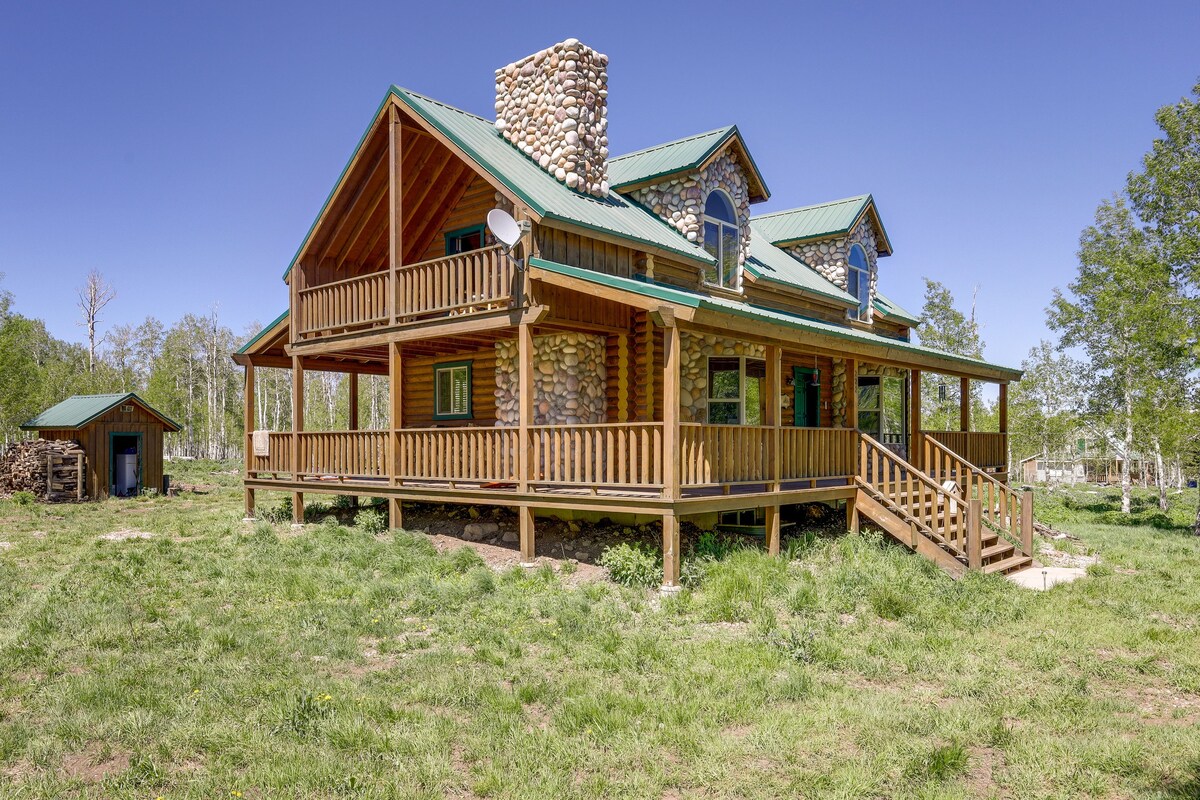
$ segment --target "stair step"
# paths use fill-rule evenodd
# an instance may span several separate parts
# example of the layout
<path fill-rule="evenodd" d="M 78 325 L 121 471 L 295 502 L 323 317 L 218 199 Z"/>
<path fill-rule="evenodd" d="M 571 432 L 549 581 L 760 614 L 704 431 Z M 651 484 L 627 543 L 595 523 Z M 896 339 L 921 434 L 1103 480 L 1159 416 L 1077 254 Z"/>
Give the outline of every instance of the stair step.
<path fill-rule="evenodd" d="M 1018 554 L 1003 560 L 989 564 L 984 565 L 983 569 L 984 573 L 989 574 L 1000 573 L 1002 574 L 1022 568 L 1032 563 L 1033 559 L 1029 556 Z"/>
<path fill-rule="evenodd" d="M 990 546 L 984 547 L 982 551 L 982 556 L 985 561 L 991 558 L 1001 555 L 1014 552 L 1016 548 L 1010 543 L 1004 541 Z"/>

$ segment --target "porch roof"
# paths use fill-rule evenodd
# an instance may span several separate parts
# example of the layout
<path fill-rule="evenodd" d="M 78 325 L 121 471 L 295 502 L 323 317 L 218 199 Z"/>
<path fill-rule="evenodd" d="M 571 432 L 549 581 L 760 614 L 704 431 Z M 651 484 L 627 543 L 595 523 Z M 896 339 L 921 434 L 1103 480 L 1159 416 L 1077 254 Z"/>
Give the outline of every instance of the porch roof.
<path fill-rule="evenodd" d="M 901 307 L 889 298 L 877 292 L 873 305 L 874 308 L 888 318 L 909 324 L 911 326 L 915 326 L 921 323 L 919 319 Z"/>
<path fill-rule="evenodd" d="M 723 297 L 705 295 L 660 283 L 600 273 L 538 258 L 529 258 L 529 266 L 533 268 L 644 297 L 656 299 L 680 308 L 714 312 L 727 317 L 738 317 L 766 325 L 778 326 L 827 339 L 829 348 L 855 355 L 854 344 L 884 348 L 884 359 L 901 363 L 910 363 L 917 368 L 938 370 L 994 381 L 1019 381 L 1023 371 L 981 360 L 949 353 L 853 328 L 820 321 Z M 881 357 L 867 355 L 868 360 Z"/>

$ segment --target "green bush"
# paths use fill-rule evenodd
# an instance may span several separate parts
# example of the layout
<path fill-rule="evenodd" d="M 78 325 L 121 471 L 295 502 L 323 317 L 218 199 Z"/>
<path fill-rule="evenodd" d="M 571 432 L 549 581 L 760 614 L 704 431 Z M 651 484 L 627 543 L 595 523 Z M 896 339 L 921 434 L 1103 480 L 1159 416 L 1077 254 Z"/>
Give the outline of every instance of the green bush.
<path fill-rule="evenodd" d="M 662 568 L 661 554 L 648 546 L 638 543 L 622 543 L 605 550 L 599 560 L 600 565 L 607 569 L 610 579 L 619 584 L 628 586 L 653 587 L 659 585 L 662 579 Z"/>
<path fill-rule="evenodd" d="M 33 493 L 26 491 L 18 491 L 12 495 L 11 500 L 17 507 L 29 507 L 33 505 L 37 502 L 37 498 Z"/>
<path fill-rule="evenodd" d="M 278 505 L 273 508 L 261 512 L 261 518 L 266 521 L 271 523 L 280 524 L 291 521 L 293 513 L 292 501 L 290 497 L 285 497 Z"/>
<path fill-rule="evenodd" d="M 386 515 L 380 511 L 368 509 L 357 513 L 354 519 L 355 526 L 367 533 L 372 534 L 378 534 L 386 531 L 388 527 Z"/>

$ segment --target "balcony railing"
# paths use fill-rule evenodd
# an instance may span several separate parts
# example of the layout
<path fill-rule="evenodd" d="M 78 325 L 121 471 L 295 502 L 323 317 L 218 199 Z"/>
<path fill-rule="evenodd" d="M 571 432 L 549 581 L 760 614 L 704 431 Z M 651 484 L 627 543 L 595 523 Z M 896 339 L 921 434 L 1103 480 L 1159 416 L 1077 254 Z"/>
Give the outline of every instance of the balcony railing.
<path fill-rule="evenodd" d="M 361 331 L 393 324 L 406 324 L 444 317 L 498 310 L 510 307 L 514 296 L 515 266 L 499 247 L 491 247 L 304 288 L 297 293 L 296 332 L 299 339 L 310 339 L 328 335 Z"/>
<path fill-rule="evenodd" d="M 531 426 L 530 431 L 535 485 L 602 487 L 619 486 L 658 489 L 663 485 L 663 423 L 611 423 L 567 426 Z"/>

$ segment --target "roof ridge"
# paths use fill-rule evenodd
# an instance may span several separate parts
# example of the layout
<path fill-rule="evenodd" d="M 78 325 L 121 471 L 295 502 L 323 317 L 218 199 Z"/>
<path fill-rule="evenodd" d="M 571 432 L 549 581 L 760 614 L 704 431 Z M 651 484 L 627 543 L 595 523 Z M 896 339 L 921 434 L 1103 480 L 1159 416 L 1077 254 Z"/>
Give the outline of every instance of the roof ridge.
<path fill-rule="evenodd" d="M 771 217 L 811 210 L 858 201 L 859 202 L 874 198 L 868 193 L 855 196 L 787 209 L 752 216 L 751 221 L 759 220 Z"/>
<path fill-rule="evenodd" d="M 440 106 L 447 109 L 478 120 L 492 124 L 487 118 L 462 109 L 432 97 L 398 85 L 399 84 L 392 84 L 392 88 L 404 93 Z"/>
<path fill-rule="evenodd" d="M 736 124 L 731 124 L 723 127 L 699 133 L 693 134 L 669 141 L 632 151 L 609 159 L 609 163 L 644 154 L 683 143 L 720 133 L 726 133 L 736 129 Z"/>

